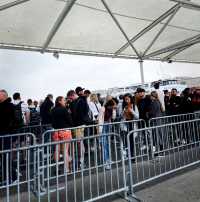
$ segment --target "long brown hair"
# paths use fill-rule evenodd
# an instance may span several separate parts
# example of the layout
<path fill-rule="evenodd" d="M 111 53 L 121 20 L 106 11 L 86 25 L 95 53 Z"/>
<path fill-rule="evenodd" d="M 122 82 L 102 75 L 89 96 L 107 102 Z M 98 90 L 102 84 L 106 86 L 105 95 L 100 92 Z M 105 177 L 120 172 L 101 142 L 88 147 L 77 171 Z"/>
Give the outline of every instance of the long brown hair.
<path fill-rule="evenodd" d="M 55 107 L 61 106 L 60 101 L 65 98 L 62 96 L 58 96 L 55 101 Z"/>

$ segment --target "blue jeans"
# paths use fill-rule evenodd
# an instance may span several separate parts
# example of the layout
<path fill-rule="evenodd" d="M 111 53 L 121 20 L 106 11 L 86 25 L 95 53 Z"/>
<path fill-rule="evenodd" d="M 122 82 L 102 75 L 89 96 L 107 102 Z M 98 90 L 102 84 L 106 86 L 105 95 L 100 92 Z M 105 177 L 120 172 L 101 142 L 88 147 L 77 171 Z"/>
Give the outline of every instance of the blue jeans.
<path fill-rule="evenodd" d="M 101 140 L 103 149 L 102 147 L 103 163 L 104 161 L 104 163 L 109 161 L 110 159 L 110 152 L 109 143 L 110 143 L 109 141 L 110 137 L 108 136 L 110 129 L 110 125 L 103 125 L 102 137 Z"/>

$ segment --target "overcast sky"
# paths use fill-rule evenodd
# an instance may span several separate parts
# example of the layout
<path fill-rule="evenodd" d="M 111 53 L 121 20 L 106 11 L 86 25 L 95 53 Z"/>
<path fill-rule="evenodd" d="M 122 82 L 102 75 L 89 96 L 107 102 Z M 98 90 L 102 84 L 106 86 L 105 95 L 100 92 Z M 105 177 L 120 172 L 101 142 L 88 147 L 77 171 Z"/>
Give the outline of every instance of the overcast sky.
<path fill-rule="evenodd" d="M 69 89 L 73 89 L 77 86 L 81 86 L 92 90 L 97 89 L 106 89 L 111 87 L 128 85 L 129 84 L 140 83 L 140 74 L 138 61 L 134 60 L 117 59 L 66 55 L 60 55 L 59 59 L 57 59 L 50 54 L 43 54 L 31 52 L 16 51 L 0 50 L 0 88 L 6 89 L 11 96 L 16 91 L 21 92 L 23 99 L 31 98 L 34 99 L 40 99 L 45 97 L 49 93 L 53 93 L 55 96 L 60 95 L 66 95 L 66 93 Z M 179 63 L 174 63 L 170 64 L 166 63 L 145 61 L 144 63 L 145 81 L 151 81 L 166 78 L 171 78 L 177 76 L 200 76 L 200 65 L 196 65 Z"/>

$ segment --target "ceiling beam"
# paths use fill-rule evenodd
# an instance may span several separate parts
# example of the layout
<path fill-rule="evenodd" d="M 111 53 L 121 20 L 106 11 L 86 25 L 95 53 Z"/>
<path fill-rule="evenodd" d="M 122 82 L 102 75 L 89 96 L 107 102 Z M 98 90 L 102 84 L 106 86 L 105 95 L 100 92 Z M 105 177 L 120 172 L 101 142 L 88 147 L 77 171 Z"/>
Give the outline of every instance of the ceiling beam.
<path fill-rule="evenodd" d="M 6 10 L 7 9 L 18 5 L 24 3 L 28 1 L 31 1 L 29 0 L 16 0 L 18 1 L 11 2 L 4 5 L 1 5 L 0 7 L 0 11 Z"/>
<path fill-rule="evenodd" d="M 127 42 L 131 47 L 139 59 L 140 58 L 141 58 L 140 54 L 138 52 L 131 42 L 130 41 L 126 33 L 123 29 L 118 21 L 115 17 L 107 4 L 104 0 L 101 0 L 101 1 L 108 12 L 117 26 L 120 30 L 121 32 L 124 36 L 127 41 Z"/>
<path fill-rule="evenodd" d="M 152 29 L 157 25 L 160 23 L 174 12 L 179 6 L 179 4 L 177 4 L 174 6 L 159 17 L 149 25 L 147 27 L 142 30 L 136 35 L 130 39 L 130 42 L 133 43 L 146 33 Z M 115 52 L 115 56 L 116 56 L 125 50 L 129 45 L 129 43 L 124 44 L 120 49 L 119 49 Z"/>
<path fill-rule="evenodd" d="M 49 33 L 47 38 L 42 48 L 41 52 L 44 53 L 46 49 L 49 45 L 56 33 L 60 27 L 62 23 L 70 11 L 76 1 L 77 0 L 68 0 L 70 1 L 66 2 L 64 9 L 62 11 L 56 21 Z"/>
<path fill-rule="evenodd" d="M 145 56 L 143 59 L 145 59 L 153 57 L 169 52 L 179 49 L 192 45 L 194 45 L 200 42 L 200 36 L 198 37 L 197 37 L 191 40 L 191 38 L 188 39 L 174 44 L 170 46 L 166 47 L 151 53 Z"/>
<path fill-rule="evenodd" d="M 143 56 L 143 58 L 146 54 L 151 48 L 153 46 L 160 36 L 164 31 L 169 24 L 172 20 L 180 8 L 180 5 L 171 15 L 167 21 L 162 27 L 161 29 L 154 38 L 150 44 L 145 51 L 144 50 Z"/>

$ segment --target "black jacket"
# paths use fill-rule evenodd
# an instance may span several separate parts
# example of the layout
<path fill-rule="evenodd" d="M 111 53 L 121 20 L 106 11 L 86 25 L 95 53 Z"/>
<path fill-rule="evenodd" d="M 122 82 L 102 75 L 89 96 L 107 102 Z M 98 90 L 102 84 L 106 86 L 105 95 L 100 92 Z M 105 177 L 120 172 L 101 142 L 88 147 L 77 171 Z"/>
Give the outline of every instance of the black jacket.
<path fill-rule="evenodd" d="M 51 124 L 52 120 L 51 119 L 51 110 L 53 106 L 53 103 L 50 99 L 46 98 L 44 102 L 42 104 L 40 108 L 40 112 L 41 120 L 42 124 Z"/>
<path fill-rule="evenodd" d="M 171 96 L 170 100 L 168 101 L 170 102 L 169 109 L 169 114 L 172 115 L 180 114 L 181 112 L 180 108 L 181 106 L 181 98 L 178 96 Z"/>
<path fill-rule="evenodd" d="M 14 106 L 10 101 L 9 99 L 5 100 L 4 102 L 0 103 L 0 135 L 7 134 L 11 133 L 13 129 L 15 120 L 15 117 Z"/>
<path fill-rule="evenodd" d="M 53 128 L 56 129 L 68 128 L 73 126 L 72 120 L 71 116 L 66 108 L 61 106 L 57 106 L 59 107 L 55 107 L 51 110 L 52 124 Z"/>
<path fill-rule="evenodd" d="M 92 115 L 87 102 L 87 97 L 83 96 L 80 96 L 76 101 L 75 106 L 76 104 L 73 116 L 75 121 L 75 126 L 85 125 L 89 125 L 93 123 L 92 120 Z"/>

